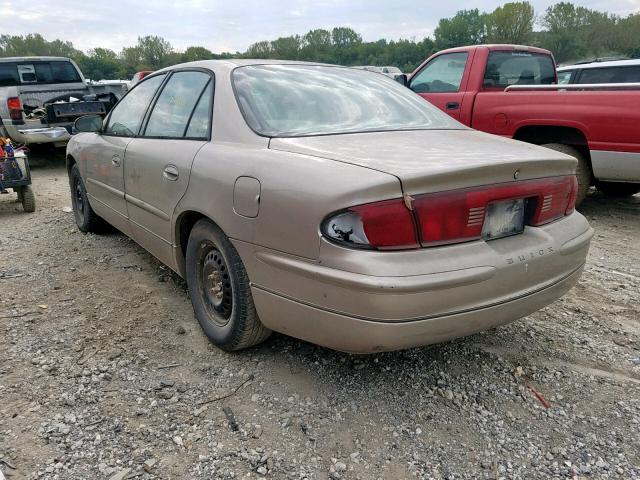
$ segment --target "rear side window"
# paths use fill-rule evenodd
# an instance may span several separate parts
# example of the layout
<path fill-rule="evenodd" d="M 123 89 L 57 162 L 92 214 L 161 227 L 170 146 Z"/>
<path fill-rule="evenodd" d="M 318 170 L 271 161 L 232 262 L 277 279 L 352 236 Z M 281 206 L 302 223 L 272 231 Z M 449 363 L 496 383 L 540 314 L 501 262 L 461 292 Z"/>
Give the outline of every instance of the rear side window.
<path fill-rule="evenodd" d="M 165 78 L 164 73 L 150 78 L 140 83 L 127 94 L 112 110 L 104 133 L 110 135 L 132 137 L 137 135 L 146 112 L 157 90 Z"/>
<path fill-rule="evenodd" d="M 205 89 L 210 86 L 211 77 L 206 73 L 194 71 L 186 71 L 173 74 L 161 92 L 149 118 L 145 131 L 144 136 L 149 137 L 172 138 L 181 138 L 185 137 L 193 112 Z"/>
<path fill-rule="evenodd" d="M 419 93 L 458 92 L 461 83 L 468 57 L 468 53 L 464 52 L 440 55 L 431 61 L 411 80 L 410 87 L 414 92 Z"/>
<path fill-rule="evenodd" d="M 12 62 L 0 63 L 0 86 L 13 86 L 39 84 L 76 83 L 82 81 L 77 69 L 69 61 L 53 61 L 49 62 Z"/>
<path fill-rule="evenodd" d="M 640 65 L 636 66 L 627 66 L 583 69 L 576 83 L 583 84 L 618 83 L 629 83 L 640 82 Z"/>
<path fill-rule="evenodd" d="M 485 72 L 483 83 L 484 88 L 498 88 L 502 89 L 511 85 L 543 85 L 555 83 L 556 79 L 555 67 L 552 59 L 549 55 L 519 51 L 492 51 L 489 55 Z"/>

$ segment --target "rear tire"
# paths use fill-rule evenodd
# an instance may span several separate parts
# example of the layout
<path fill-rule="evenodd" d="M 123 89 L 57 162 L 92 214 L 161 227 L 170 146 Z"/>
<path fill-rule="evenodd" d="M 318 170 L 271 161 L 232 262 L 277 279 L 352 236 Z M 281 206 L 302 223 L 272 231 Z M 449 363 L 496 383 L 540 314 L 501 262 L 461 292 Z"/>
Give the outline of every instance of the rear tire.
<path fill-rule="evenodd" d="M 591 185 L 592 179 L 592 172 L 588 161 L 580 151 L 574 147 L 568 145 L 556 143 L 543 144 L 542 146 L 571 156 L 577 159 L 578 163 L 576 170 L 576 174 L 578 183 L 578 189 L 576 199 L 576 206 L 582 202 L 586 196 Z"/>
<path fill-rule="evenodd" d="M 640 184 L 634 183 L 612 182 L 608 182 L 598 181 L 596 184 L 597 189 L 606 195 L 612 197 L 625 197 L 634 195 L 640 192 Z"/>
<path fill-rule="evenodd" d="M 80 231 L 84 233 L 98 233 L 104 225 L 103 221 L 93 210 L 89 202 L 86 190 L 77 165 L 73 165 L 70 174 L 70 182 L 72 207 L 76 223 Z"/>
<path fill-rule="evenodd" d="M 271 332 L 260 321 L 253 302 L 249 279 L 241 259 L 233 245 L 220 229 L 209 220 L 203 219 L 195 224 L 189 236 L 186 255 L 186 279 L 195 315 L 208 338 L 217 346 L 226 351 L 233 351 L 247 348 L 260 343 L 270 336 Z"/>
<path fill-rule="evenodd" d="M 22 187 L 19 196 L 21 202 L 23 207 L 23 210 L 28 213 L 32 213 L 35 212 L 36 206 L 36 201 L 34 193 L 30 185 Z"/>

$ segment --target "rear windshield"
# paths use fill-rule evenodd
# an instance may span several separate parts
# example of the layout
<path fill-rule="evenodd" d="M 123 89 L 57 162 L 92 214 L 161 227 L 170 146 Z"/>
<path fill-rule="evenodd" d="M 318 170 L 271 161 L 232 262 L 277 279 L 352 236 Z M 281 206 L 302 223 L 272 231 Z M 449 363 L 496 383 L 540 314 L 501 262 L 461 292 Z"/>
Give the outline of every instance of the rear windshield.
<path fill-rule="evenodd" d="M 234 70 L 232 79 L 240 108 L 249 126 L 260 135 L 282 137 L 378 131 L 441 129 L 460 129 L 464 127 L 405 87 L 385 76 L 361 70 L 327 66 L 283 65 L 259 65 L 240 67 Z"/>
<path fill-rule="evenodd" d="M 76 68 L 69 61 L 31 62 L 0 62 L 0 86 L 14 86 L 40 84 L 73 83 L 82 82 L 81 78 Z"/>
<path fill-rule="evenodd" d="M 552 59 L 549 55 L 543 54 L 520 51 L 492 51 L 489 55 L 483 83 L 485 88 L 504 88 L 510 85 L 542 85 L 555 83 L 556 79 L 555 67 Z"/>

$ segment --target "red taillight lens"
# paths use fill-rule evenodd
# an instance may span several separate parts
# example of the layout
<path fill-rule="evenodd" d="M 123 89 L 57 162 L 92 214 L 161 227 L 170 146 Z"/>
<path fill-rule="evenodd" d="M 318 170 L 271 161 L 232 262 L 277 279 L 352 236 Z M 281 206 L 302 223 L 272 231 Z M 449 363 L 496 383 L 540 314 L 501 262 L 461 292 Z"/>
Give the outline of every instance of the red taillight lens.
<path fill-rule="evenodd" d="M 7 99 L 7 105 L 9 112 L 11 120 L 22 120 L 22 105 L 21 101 L 19 97 L 11 97 Z"/>
<path fill-rule="evenodd" d="M 353 207 L 349 210 L 358 214 L 362 220 L 365 233 L 370 245 L 376 248 L 385 249 L 418 248 L 419 244 L 417 239 L 414 218 L 402 199 L 396 199 Z"/>
<path fill-rule="evenodd" d="M 541 181 L 539 186 L 535 211 L 529 225 L 537 226 L 549 223 L 573 212 L 577 190 L 577 180 L 574 174 L 573 176 L 560 177 Z"/>
<path fill-rule="evenodd" d="M 403 199 L 396 199 L 356 206 L 330 217 L 324 222 L 323 233 L 334 241 L 352 246 L 382 249 L 404 249 L 451 244 L 480 239 L 482 235 L 487 205 L 495 201 L 525 199 L 525 225 L 540 226 L 558 219 L 573 212 L 577 193 L 577 180 L 575 175 L 566 176 L 462 189 L 416 196 L 413 200 L 413 212 L 408 209 Z"/>

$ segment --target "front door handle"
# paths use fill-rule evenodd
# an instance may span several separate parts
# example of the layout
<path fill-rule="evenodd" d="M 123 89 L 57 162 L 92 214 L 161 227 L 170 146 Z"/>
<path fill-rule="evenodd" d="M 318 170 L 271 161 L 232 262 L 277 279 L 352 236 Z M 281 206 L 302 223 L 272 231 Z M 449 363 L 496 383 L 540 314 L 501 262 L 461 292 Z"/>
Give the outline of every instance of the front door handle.
<path fill-rule="evenodd" d="M 119 155 L 113 155 L 112 160 L 112 162 L 113 166 L 118 167 L 120 167 L 121 163 L 121 159 Z"/>
<path fill-rule="evenodd" d="M 171 181 L 176 181 L 179 177 L 179 172 L 176 166 L 172 165 L 168 165 L 164 168 L 163 173 L 163 177 L 168 180 Z"/>
<path fill-rule="evenodd" d="M 459 102 L 450 102 L 446 103 L 446 109 L 449 110 L 455 110 L 459 108 L 460 106 Z"/>

